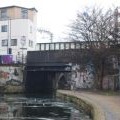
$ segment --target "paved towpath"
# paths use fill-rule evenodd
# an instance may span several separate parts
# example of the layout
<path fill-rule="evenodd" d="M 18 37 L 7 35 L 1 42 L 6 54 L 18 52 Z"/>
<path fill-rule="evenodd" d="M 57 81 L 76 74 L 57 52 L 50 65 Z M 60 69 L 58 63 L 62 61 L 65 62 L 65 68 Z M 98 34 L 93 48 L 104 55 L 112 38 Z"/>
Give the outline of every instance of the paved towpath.
<path fill-rule="evenodd" d="M 103 112 L 105 116 L 105 120 L 120 120 L 120 95 L 109 95 L 101 94 L 97 92 L 93 92 L 79 91 L 69 91 L 63 90 L 59 92 L 65 93 L 76 96 L 81 97 L 83 97 L 89 100 L 90 101 L 94 102 L 95 103 L 100 107 Z"/>

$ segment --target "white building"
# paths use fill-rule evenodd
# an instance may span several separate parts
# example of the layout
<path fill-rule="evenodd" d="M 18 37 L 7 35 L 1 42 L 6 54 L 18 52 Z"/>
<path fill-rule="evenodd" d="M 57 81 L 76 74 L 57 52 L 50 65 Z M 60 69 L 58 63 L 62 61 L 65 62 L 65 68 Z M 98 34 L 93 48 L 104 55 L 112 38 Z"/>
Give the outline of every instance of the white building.
<path fill-rule="evenodd" d="M 34 8 L 26 8 L 18 6 L 9 6 L 5 7 L 1 7 L 0 10 L 0 55 L 5 55 L 10 54 L 14 55 L 14 58 L 20 56 L 24 52 L 25 55 L 26 51 L 35 50 L 36 41 L 37 23 L 37 14 L 36 16 L 37 10 Z"/>

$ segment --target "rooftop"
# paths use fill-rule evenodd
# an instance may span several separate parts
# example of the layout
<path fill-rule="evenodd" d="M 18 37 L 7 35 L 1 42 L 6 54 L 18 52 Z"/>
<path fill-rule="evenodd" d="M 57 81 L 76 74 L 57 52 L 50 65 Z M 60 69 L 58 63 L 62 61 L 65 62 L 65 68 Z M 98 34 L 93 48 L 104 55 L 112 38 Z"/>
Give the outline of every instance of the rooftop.
<path fill-rule="evenodd" d="M 24 8 L 30 10 L 36 10 L 34 11 L 39 12 L 35 9 L 37 8 L 32 7 L 34 8 L 28 8 L 19 6 L 13 5 L 11 6 L 0 7 L 0 9 L 9 8 L 17 7 L 18 8 Z"/>

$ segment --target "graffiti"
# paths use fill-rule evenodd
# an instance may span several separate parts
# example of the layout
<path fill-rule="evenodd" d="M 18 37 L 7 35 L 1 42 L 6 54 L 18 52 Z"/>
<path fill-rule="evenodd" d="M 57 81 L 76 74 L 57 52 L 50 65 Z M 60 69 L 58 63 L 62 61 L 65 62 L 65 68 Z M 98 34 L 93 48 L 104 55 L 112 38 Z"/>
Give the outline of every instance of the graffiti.
<path fill-rule="evenodd" d="M 77 89 L 86 88 L 92 88 L 94 83 L 94 70 L 92 64 L 89 64 L 87 65 L 83 67 L 82 67 L 79 65 L 73 65 L 72 68 L 72 84 L 71 82 L 72 86 L 73 86 Z"/>
<path fill-rule="evenodd" d="M 9 79 L 9 73 L 4 71 L 0 71 L 0 78 L 7 79 Z"/>
<path fill-rule="evenodd" d="M 16 80 L 22 79 L 22 75 L 23 76 L 20 68 L 16 67 L 0 67 L 0 80 L 3 80 L 4 78 L 5 82 L 8 81 L 12 80 Z M 22 80 L 20 80 L 20 81 L 21 81 Z"/>
<path fill-rule="evenodd" d="M 14 75 L 16 76 L 20 75 L 19 74 L 16 68 L 14 70 Z"/>
<path fill-rule="evenodd" d="M 21 70 L 21 67 L 7 66 L 1 66 L 0 69 L 0 85 L 4 86 L 4 88 L 3 92 L 9 93 L 20 92 L 23 90 L 23 74 Z"/>
<path fill-rule="evenodd" d="M 10 79 L 12 80 L 7 81 L 6 84 L 7 85 L 19 86 L 23 84 L 22 83 L 20 80 Z"/>

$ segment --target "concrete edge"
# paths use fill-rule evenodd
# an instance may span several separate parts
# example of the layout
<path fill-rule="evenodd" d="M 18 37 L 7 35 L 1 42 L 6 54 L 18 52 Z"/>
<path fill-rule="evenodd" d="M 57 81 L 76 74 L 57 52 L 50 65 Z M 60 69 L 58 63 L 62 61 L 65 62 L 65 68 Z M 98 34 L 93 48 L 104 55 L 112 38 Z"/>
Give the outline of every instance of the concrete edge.
<path fill-rule="evenodd" d="M 70 92 L 65 92 L 61 90 L 59 91 L 57 91 L 57 96 L 65 100 L 72 102 L 76 104 L 86 110 L 84 111 L 89 114 L 90 112 L 93 119 L 94 120 L 106 120 L 105 117 L 105 115 L 103 111 L 98 104 L 97 104 L 88 98 L 87 98 L 83 96 L 77 96 L 75 92 L 73 93 L 75 94 L 68 93 Z"/>

